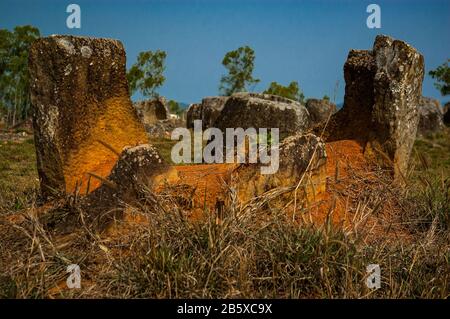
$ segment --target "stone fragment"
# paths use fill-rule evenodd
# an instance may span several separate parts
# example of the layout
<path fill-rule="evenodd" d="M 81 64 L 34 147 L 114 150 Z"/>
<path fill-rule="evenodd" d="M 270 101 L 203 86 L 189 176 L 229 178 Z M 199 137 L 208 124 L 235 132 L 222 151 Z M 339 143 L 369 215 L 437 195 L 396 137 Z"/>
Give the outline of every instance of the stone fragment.
<path fill-rule="evenodd" d="M 450 102 L 449 102 L 445 104 L 443 112 L 444 113 L 443 120 L 444 124 L 450 126 Z"/>
<path fill-rule="evenodd" d="M 326 122 L 330 116 L 336 112 L 336 105 L 327 100 L 321 99 L 311 99 L 313 98 L 307 100 L 305 106 L 308 111 L 310 115 L 311 125 L 313 126 L 322 123 Z"/>
<path fill-rule="evenodd" d="M 380 34 L 375 41 L 373 50 L 369 51 L 361 50 L 351 50 L 344 66 L 344 73 L 346 84 L 343 108 L 333 115 L 326 130 L 325 138 L 329 141 L 351 139 L 359 141 L 365 148 L 365 156 L 387 160 L 393 166 L 396 178 L 405 174 L 412 147 L 416 136 L 419 119 L 418 105 L 422 92 L 422 83 L 424 75 L 424 58 L 419 52 L 407 43 Z M 316 132 L 321 131 L 319 127 Z"/>
<path fill-rule="evenodd" d="M 281 135 L 290 135 L 305 132 L 309 127 L 310 123 L 308 110 L 301 103 L 281 97 L 272 95 L 255 93 L 235 93 L 228 99 L 213 126 L 225 131 L 226 128 L 236 128 L 240 127 L 244 129 L 251 128 L 279 128 Z"/>
<path fill-rule="evenodd" d="M 325 143 L 318 137 L 312 134 L 297 134 L 288 137 L 279 145 L 279 170 L 274 174 L 270 174 L 264 175 L 260 173 L 260 166 L 263 164 L 243 164 L 234 170 L 233 175 L 234 184 L 241 202 L 245 202 L 270 190 L 281 187 L 286 187 L 290 189 L 289 194 L 292 194 L 293 190 L 301 181 L 303 185 L 308 185 L 306 189 L 302 187 L 300 191 L 299 199 L 303 199 L 325 191 L 326 179 L 326 161 L 327 157 L 325 147 Z"/>
<path fill-rule="evenodd" d="M 190 105 L 187 111 L 187 128 L 194 128 L 193 120 L 202 120 L 202 129 L 205 130 L 208 128 L 213 127 L 215 121 L 219 116 L 225 104 L 229 97 L 223 96 L 214 96 L 212 97 L 207 97 L 203 98 L 201 103 L 195 103 Z"/>
<path fill-rule="evenodd" d="M 145 126 L 149 126 L 155 124 L 159 120 L 165 120 L 169 118 L 169 112 L 167 106 L 166 100 L 162 96 L 157 98 L 143 101 L 136 102 L 133 104 L 138 114 Z"/>
<path fill-rule="evenodd" d="M 443 129 L 444 125 L 443 120 L 443 111 L 441 105 L 439 101 L 435 99 L 427 97 L 421 97 L 418 107 L 419 115 L 418 134 L 425 135 L 431 133 L 438 132 Z"/>
<path fill-rule="evenodd" d="M 197 120 L 201 120 L 202 116 L 202 104 L 200 103 L 192 103 L 194 104 L 190 104 L 186 112 L 186 126 L 189 130 L 194 128 L 194 121 Z"/>

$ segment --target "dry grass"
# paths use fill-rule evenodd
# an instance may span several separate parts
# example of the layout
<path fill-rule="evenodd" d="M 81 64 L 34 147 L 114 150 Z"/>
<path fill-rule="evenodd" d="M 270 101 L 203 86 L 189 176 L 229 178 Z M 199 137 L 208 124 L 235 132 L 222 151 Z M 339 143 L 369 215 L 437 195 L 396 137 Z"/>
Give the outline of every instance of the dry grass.
<path fill-rule="evenodd" d="M 240 206 L 236 201 L 236 195 L 230 188 L 228 204 L 224 208 L 222 220 L 218 221 L 213 212 L 205 211 L 203 220 L 191 222 L 172 196 L 157 196 L 148 192 L 136 205 L 126 207 L 126 219 L 116 222 L 108 231 L 102 233 L 85 222 L 85 212 L 80 211 L 73 199 L 55 205 L 55 209 L 35 217 L 36 209 L 32 208 L 22 212 L 18 221 L 17 209 L 5 209 L 0 224 L 1 239 L 0 244 L 0 296 L 23 298 L 92 298 L 96 297 L 123 298 L 449 298 L 450 231 L 449 222 L 450 207 L 449 170 L 441 163 L 435 164 L 419 142 L 408 184 L 405 189 L 395 189 L 388 179 L 379 183 L 356 176 L 351 177 L 363 179 L 357 188 L 344 190 L 354 199 L 351 225 L 343 227 L 332 222 L 331 215 L 320 225 L 306 221 L 300 225 L 293 222 L 290 216 L 268 205 Z M 377 290 L 369 290 L 365 285 L 366 267 L 370 263 L 380 264 L 382 272 L 382 287 Z M 79 264 L 82 274 L 82 289 L 65 289 L 66 267 L 72 263 Z M 380 199 L 396 201 L 396 218 L 387 219 L 379 214 Z M 384 233 L 374 233 L 367 223 L 370 218 L 382 218 Z M 71 232 L 66 231 L 67 215 L 76 216 Z"/>
<path fill-rule="evenodd" d="M 30 215 L 19 225 L 2 225 L 1 230 L 6 236 L 1 243 L 2 260 L 7 267 L 2 280 L 2 296 L 7 297 L 32 298 L 63 297 L 90 298 L 94 297 L 135 298 L 357 298 L 363 297 L 412 298 L 448 298 L 449 269 L 448 240 L 441 229 L 432 226 L 416 232 L 414 240 L 405 242 L 388 240 L 368 241 L 368 233 L 364 228 L 351 230 L 333 226 L 329 221 L 318 227 L 311 224 L 295 225 L 285 213 L 248 210 L 244 212 L 231 205 L 227 207 L 222 222 L 218 224 L 212 213 L 199 222 L 193 223 L 175 208 L 168 212 L 169 201 L 157 207 L 147 204 L 129 209 L 132 218 L 148 222 L 133 224 L 117 221 L 116 232 L 102 235 L 80 221 L 80 227 L 69 235 L 61 236 L 54 232 L 55 225 L 46 224 Z M 66 276 L 65 267 L 73 262 L 81 266 L 83 290 L 64 290 Z M 369 290 L 364 283 L 366 266 L 371 263 L 379 264 L 382 269 L 382 288 L 376 291 Z"/>

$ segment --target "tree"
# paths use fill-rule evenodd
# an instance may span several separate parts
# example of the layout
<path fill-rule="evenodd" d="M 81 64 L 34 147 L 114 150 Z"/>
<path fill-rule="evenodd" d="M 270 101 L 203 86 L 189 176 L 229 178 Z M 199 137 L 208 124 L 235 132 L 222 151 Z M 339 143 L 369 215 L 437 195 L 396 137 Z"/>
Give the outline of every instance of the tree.
<path fill-rule="evenodd" d="M 298 82 L 294 81 L 293 81 L 287 86 L 285 86 L 281 85 L 276 82 L 271 82 L 271 83 L 268 89 L 267 89 L 262 93 L 266 94 L 270 94 L 284 97 L 290 99 L 298 101 L 301 103 L 304 103 L 305 96 L 299 87 Z"/>
<path fill-rule="evenodd" d="M 129 83 L 130 95 L 134 94 L 138 89 L 142 94 L 143 96 L 155 98 L 158 97 L 157 88 L 161 87 L 165 80 L 163 73 L 165 69 L 164 63 L 167 55 L 165 51 L 157 50 L 155 52 L 149 51 L 139 53 L 137 61 L 130 69 L 127 74 L 127 78 Z"/>
<path fill-rule="evenodd" d="M 324 95 L 322 99 L 329 102 L 330 101 L 330 97 L 328 95 Z"/>
<path fill-rule="evenodd" d="M 16 26 L 12 32 L 6 29 L 0 29 L 0 112 L 5 113 L 7 124 L 14 126 L 17 121 L 25 120 L 29 116 L 30 108 L 29 82 L 28 63 L 28 55 L 29 49 L 33 41 L 40 37 L 40 33 L 38 29 L 32 26 L 27 25 L 25 26 Z"/>
<path fill-rule="evenodd" d="M 450 94 L 450 68 L 448 62 L 450 62 L 450 59 L 448 59 L 447 62 L 441 65 L 434 70 L 430 71 L 429 74 L 432 78 L 436 79 L 435 87 L 439 90 L 443 96 Z"/>
<path fill-rule="evenodd" d="M 170 113 L 180 115 L 180 114 L 182 111 L 181 107 L 180 107 L 179 103 L 173 100 L 169 100 L 168 105 Z"/>
<path fill-rule="evenodd" d="M 240 92 L 247 91 L 247 87 L 254 84 L 257 84 L 260 80 L 252 77 L 255 55 L 253 49 L 247 46 L 240 47 L 236 50 L 227 52 L 222 62 L 223 66 L 228 70 L 228 75 L 222 76 L 220 83 L 220 90 L 223 95 L 230 95 L 236 92 Z"/>

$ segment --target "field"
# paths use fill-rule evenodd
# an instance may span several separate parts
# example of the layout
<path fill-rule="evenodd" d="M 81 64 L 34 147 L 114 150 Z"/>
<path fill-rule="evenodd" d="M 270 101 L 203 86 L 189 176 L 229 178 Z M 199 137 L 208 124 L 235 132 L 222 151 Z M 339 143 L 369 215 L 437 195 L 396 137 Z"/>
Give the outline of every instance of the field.
<path fill-rule="evenodd" d="M 392 298 L 449 298 L 450 275 L 450 128 L 441 133 L 417 139 L 405 187 L 399 188 L 387 181 L 378 184 L 362 197 L 363 191 L 356 190 L 358 202 L 351 204 L 360 208 L 349 225 L 335 223 L 330 213 L 322 223 L 307 220 L 300 224 L 293 223 L 289 215 L 279 210 L 268 210 L 256 205 L 245 210 L 232 201 L 224 208 L 223 218 L 219 223 L 214 215 L 205 208 L 203 218 L 192 222 L 177 210 L 170 197 L 157 198 L 158 206 L 150 205 L 154 197 L 150 193 L 138 205 L 126 208 L 125 217 L 106 231 L 100 232 L 83 223 L 84 212 L 77 209 L 77 197 L 72 197 L 45 205 L 52 205 L 51 213 L 41 213 L 33 140 L 30 134 L 16 141 L 5 139 L 0 141 L 0 267 L 0 298 L 90 298 L 97 297 L 130 298 Z M 66 266 L 73 263 L 81 267 L 82 289 L 66 289 Z M 382 280 L 380 289 L 372 290 L 365 285 L 368 264 L 380 264 Z M 380 201 L 395 201 L 395 216 L 382 216 L 371 203 Z M 60 230 L 61 221 L 71 214 L 78 214 L 83 227 L 69 230 Z M 160 139 L 153 142 L 159 149 L 163 157 L 168 159 L 172 142 Z M 366 222 L 372 218 L 383 219 L 383 232 L 374 231 Z"/>

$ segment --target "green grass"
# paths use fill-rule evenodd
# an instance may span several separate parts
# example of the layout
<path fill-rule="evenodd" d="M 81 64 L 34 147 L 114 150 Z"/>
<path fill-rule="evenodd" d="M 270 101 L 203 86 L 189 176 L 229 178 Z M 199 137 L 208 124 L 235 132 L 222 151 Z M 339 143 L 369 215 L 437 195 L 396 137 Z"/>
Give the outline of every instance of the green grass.
<path fill-rule="evenodd" d="M 170 164 L 175 164 L 172 160 L 171 156 L 171 152 L 172 148 L 178 141 L 169 139 L 170 138 L 156 137 L 151 137 L 149 143 L 155 146 L 158 150 L 160 154 L 165 161 Z M 192 137 L 191 142 L 191 157 L 189 158 L 193 159 L 194 157 L 194 140 Z M 188 164 L 190 163 L 180 163 L 175 165 L 190 165 L 194 163 Z M 202 144 L 204 148 L 207 144 L 207 141 L 203 140 Z M 191 130 L 191 134 L 193 134 L 193 130 Z"/>
<path fill-rule="evenodd" d="M 152 137 L 154 138 L 150 138 L 150 143 L 158 149 L 158 151 L 163 159 L 168 163 L 172 163 L 171 156 L 171 151 L 172 147 L 178 142 L 166 138 L 156 137 Z"/>
<path fill-rule="evenodd" d="M 39 183 L 36 167 L 36 158 L 34 144 L 34 140 L 31 138 L 23 142 L 0 141 L 0 210 L 17 210 L 22 209 L 28 205 L 35 197 Z"/>
<path fill-rule="evenodd" d="M 434 221 L 434 227 L 445 232 L 450 232 L 450 128 L 447 128 L 441 132 L 429 135 L 425 138 L 421 138 L 416 141 L 414 147 L 411 162 L 411 170 L 408 182 L 410 191 L 405 195 L 405 206 L 411 206 L 409 219 L 413 221 L 414 229 L 422 229 L 431 227 Z"/>
<path fill-rule="evenodd" d="M 427 160 L 428 168 L 438 171 L 442 172 L 448 176 L 450 176 L 450 128 L 445 128 L 442 132 L 436 133 L 430 135 L 425 138 L 418 138 L 415 143 L 412 157 L 413 161 L 416 165 L 420 164 L 419 155 L 424 155 Z"/>

